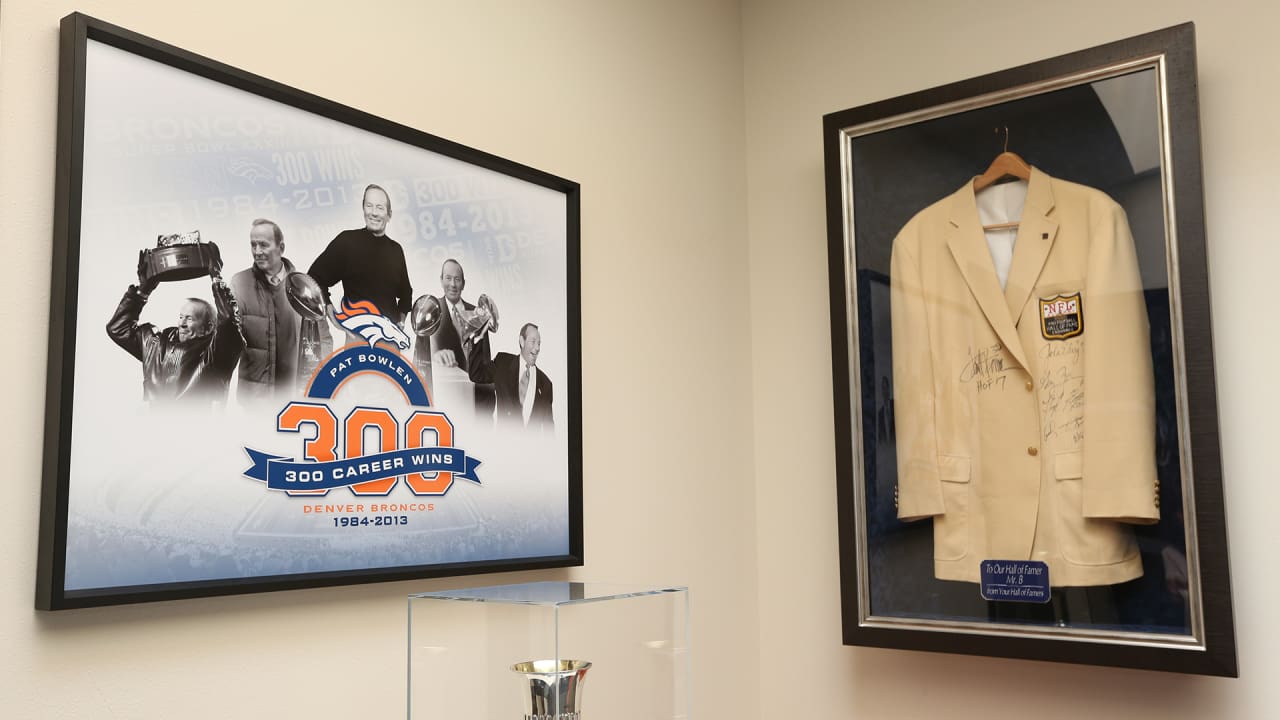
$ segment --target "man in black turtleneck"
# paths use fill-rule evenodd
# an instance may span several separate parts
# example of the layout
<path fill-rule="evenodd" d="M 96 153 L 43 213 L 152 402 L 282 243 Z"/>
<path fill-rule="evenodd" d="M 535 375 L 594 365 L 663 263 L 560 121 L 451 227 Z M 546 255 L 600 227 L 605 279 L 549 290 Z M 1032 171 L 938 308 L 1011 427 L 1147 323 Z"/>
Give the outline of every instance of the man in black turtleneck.
<path fill-rule="evenodd" d="M 343 283 L 344 300 L 354 302 L 362 300 L 372 302 L 380 312 L 402 326 L 412 303 L 412 291 L 402 246 L 384 233 L 392 212 L 389 195 L 381 186 L 369 184 L 363 194 L 364 228 L 344 231 L 337 235 L 310 267 L 308 273 L 324 290 L 327 316 L 334 317 L 329 288 L 339 282 Z"/>

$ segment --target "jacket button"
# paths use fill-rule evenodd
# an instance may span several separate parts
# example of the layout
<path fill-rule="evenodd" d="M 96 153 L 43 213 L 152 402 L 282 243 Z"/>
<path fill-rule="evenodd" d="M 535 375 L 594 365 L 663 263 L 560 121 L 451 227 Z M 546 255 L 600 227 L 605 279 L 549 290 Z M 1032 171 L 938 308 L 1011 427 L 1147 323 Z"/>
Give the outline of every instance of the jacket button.
<path fill-rule="evenodd" d="M 1025 387 L 1027 391 L 1032 391 L 1034 386 L 1032 380 L 1028 379 L 1025 384 Z"/>
<path fill-rule="evenodd" d="M 1029 455 L 1034 457 L 1038 455 L 1038 448 L 1034 447 L 1028 447 L 1027 451 Z"/>

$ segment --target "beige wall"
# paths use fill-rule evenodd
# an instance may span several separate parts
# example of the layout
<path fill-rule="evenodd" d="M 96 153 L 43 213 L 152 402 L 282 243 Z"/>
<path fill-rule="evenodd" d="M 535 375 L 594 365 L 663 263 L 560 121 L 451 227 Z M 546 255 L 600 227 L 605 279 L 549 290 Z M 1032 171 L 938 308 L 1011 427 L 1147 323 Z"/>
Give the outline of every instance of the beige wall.
<path fill-rule="evenodd" d="M 864 718 L 1264 718 L 1277 716 L 1276 648 L 1280 646 L 1280 619 L 1273 608 L 1280 586 L 1273 568 L 1275 508 L 1280 498 L 1274 454 L 1280 386 L 1274 373 L 1277 323 L 1269 306 L 1280 249 L 1273 223 L 1277 194 L 1276 72 L 1280 51 L 1274 38 L 1280 10 L 1275 2 L 1125 2 L 1084 0 L 1068 3 L 951 0 L 743 2 L 747 120 L 748 218 L 751 271 L 762 675 L 773 680 L 762 690 L 761 717 Z M 1217 374 L 1242 679 L 1233 681 L 1146 672 L 840 647 L 830 368 L 820 118 L 822 114 L 1123 38 L 1188 20 L 1196 21 Z"/>
<path fill-rule="evenodd" d="M 4 0 L 0 23 L 0 233 L 6 249 L 0 296 L 14 339 L 0 361 L 11 388 L 0 449 L 7 470 L 0 552 L 0 716 L 11 718 L 384 718 L 404 716 L 405 597 L 410 591 L 557 576 L 533 573 L 302 591 L 47 614 L 33 610 L 52 210 L 58 19 L 75 9 L 339 102 L 582 182 L 586 567 L 560 576 L 612 582 L 681 583 L 692 585 L 698 716 L 752 716 L 753 658 L 757 655 L 749 365 L 741 59 L 738 4 L 731 2 L 393 2 L 292 3 L 230 0 L 208 3 Z"/>
<path fill-rule="evenodd" d="M 6 263 L 0 295 L 14 337 L 0 364 L 12 387 L 0 450 L 9 467 L 0 564 L 0 715 L 25 718 L 397 717 L 404 703 L 404 595 L 415 590 L 550 577 L 692 585 L 697 718 L 1010 718 L 1013 707 L 1032 706 L 1037 717 L 1268 717 L 1277 700 L 1269 654 L 1280 644 L 1268 528 L 1280 494 L 1270 456 L 1280 387 L 1270 373 L 1278 346 L 1265 294 L 1280 248 L 1266 214 L 1278 197 L 1267 171 L 1277 166 L 1275 75 L 1280 53 L 1270 35 L 1280 18 L 1274 2 L 1075 2 L 1071 6 L 1002 2 L 792 2 L 440 1 L 289 4 L 228 0 L 196 9 L 152 0 L 4 0 L 0 12 L 0 216 Z M 74 9 L 400 122 L 578 180 L 583 184 L 584 391 L 587 567 L 578 570 L 324 589 L 46 614 L 32 610 L 53 186 L 57 19 Z M 1214 318 L 1242 677 L 1234 681 L 840 646 L 820 119 L 824 113 L 1066 52 L 1190 19 L 1197 22 Z M 669 469 L 654 471 L 637 456 L 662 426 Z"/>

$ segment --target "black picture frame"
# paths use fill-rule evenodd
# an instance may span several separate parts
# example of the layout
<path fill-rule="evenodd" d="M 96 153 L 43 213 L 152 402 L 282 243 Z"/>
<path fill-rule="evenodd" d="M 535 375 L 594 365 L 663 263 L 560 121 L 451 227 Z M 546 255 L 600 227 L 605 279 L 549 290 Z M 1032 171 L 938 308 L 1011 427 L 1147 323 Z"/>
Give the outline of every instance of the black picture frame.
<path fill-rule="evenodd" d="M 1219 441 L 1206 255 L 1194 27 L 1189 23 L 823 116 L 843 631 L 844 644 L 1029 659 L 1236 677 L 1237 671 Z M 912 217 L 982 172 L 1004 147 L 1052 176 L 1107 191 L 1126 212 L 1135 237 L 1150 325 L 1156 401 L 1157 493 L 1165 508 L 1158 524 L 1135 530 L 1148 573 L 1143 577 L 1102 589 L 1106 611 L 1079 621 L 1065 609 L 1087 607 L 1094 597 L 1071 602 L 1068 593 L 1092 593 L 1097 588 L 1056 588 L 1046 605 L 983 600 L 976 585 L 933 577 L 929 522 L 905 523 L 896 516 L 897 473 L 890 305 L 890 261 L 895 235 Z M 1183 605 L 1173 595 L 1179 566 L 1186 572 Z M 1136 97 L 1141 109 L 1116 110 Z M 1151 140 L 1140 154 L 1135 136 Z"/>
<path fill-rule="evenodd" d="M 582 485 L 580 185 L 573 181 L 388 120 L 198 55 L 76 12 L 61 20 L 55 207 L 43 476 L 36 609 L 51 610 L 410 579 L 577 566 L 584 562 Z M 136 360 L 112 346 L 101 329 L 133 275 L 134 255 L 156 236 L 154 219 L 120 221 L 128 238 L 108 252 L 123 259 L 101 264 L 103 213 L 88 206 L 94 192 L 114 202 L 134 184 L 168 202 L 161 224 L 186 232 L 196 217 L 216 227 L 237 223 L 236 235 L 217 235 L 228 274 L 256 261 L 248 255 L 249 218 L 264 216 L 280 221 L 289 254 L 322 246 L 330 227 L 359 224 L 361 187 L 381 182 L 388 207 L 387 235 L 402 239 L 415 294 L 441 295 L 435 273 L 445 255 L 461 259 L 474 275 L 467 297 L 487 290 L 505 311 L 465 354 L 474 359 L 481 339 L 513 357 L 525 344 L 526 322 L 541 324 L 541 356 L 533 418 L 509 426 L 486 414 L 477 391 L 473 416 L 435 402 L 423 413 L 448 416 L 450 442 L 439 424 L 417 432 L 416 443 L 466 454 L 469 468 L 477 442 L 484 450 L 477 482 L 462 482 L 463 473 L 424 472 L 417 477 L 453 478 L 442 493 L 410 494 L 397 504 L 337 500 L 316 522 L 335 526 L 314 542 L 315 562 L 286 558 L 308 541 L 298 504 L 289 507 L 291 529 L 281 529 L 283 511 L 263 512 L 253 548 L 244 546 L 251 507 L 214 519 L 200 516 L 199 502 L 173 503 L 174 485 L 148 491 L 128 484 L 127 476 L 155 473 L 157 440 L 121 429 L 138 422 L 190 422 L 202 432 L 233 436 L 236 427 L 272 423 L 280 407 L 255 414 L 236 408 L 234 378 L 208 424 L 189 408 L 149 421 Z M 190 104 L 236 102 L 255 109 L 225 117 L 199 116 L 199 109 L 160 107 L 162 125 L 139 115 L 123 115 L 128 86 L 150 83 L 151 74 L 166 76 Z M 307 179 L 273 183 L 271 156 L 325 151 L 346 152 L 346 173 L 322 188 L 319 168 Z M 198 484 L 223 463 L 251 464 L 228 440 L 217 452 L 193 443 L 191 464 L 163 468 L 186 483 Z M 408 348 L 386 355 L 400 360 L 437 400 L 445 395 L 440 360 L 431 381 L 432 352 L 410 358 Z M 77 535 L 76 508 L 97 507 L 85 492 L 106 496 L 118 515 Z M 116 74 L 110 93 L 92 67 L 108 56 L 148 74 L 146 79 Z M 85 452 L 103 419 L 118 458 Z M 94 367 L 125 362 L 134 366 L 115 382 L 93 384 Z M 502 505 L 484 505 L 512 484 L 536 474 L 531 489 Z M 374 537 L 369 522 L 389 517 L 407 529 Z M 241 493 L 258 481 L 234 471 L 223 486 Z M 363 437 L 382 438 L 390 426 L 350 425 Z M 405 408 L 377 410 L 394 424 L 397 444 Z M 513 442 L 532 469 L 515 479 Z M 533 435 L 546 379 L 547 400 L 542 435 Z M 302 202 L 319 214 L 321 205 L 345 208 L 341 216 L 307 214 Z M 409 490 L 398 474 L 382 500 Z M 102 173 L 103 152 L 128 157 Z M 107 301 L 93 284 L 103 275 L 114 288 Z M 460 387 L 472 388 L 466 370 L 475 364 L 459 361 Z M 127 388 L 128 408 L 110 400 L 118 386 Z M 208 277 L 185 282 L 195 292 L 209 292 Z M 364 534 L 363 546 L 345 539 L 339 530 Z M 418 335 L 424 349 L 435 350 L 435 335 Z M 173 185 L 187 187 L 185 197 L 164 195 Z M 244 158 L 229 176 L 232 149 Z M 305 496 L 287 492 L 272 495 L 306 503 Z M 426 242 L 428 220 L 440 243 Z M 279 435 L 286 449 L 298 435 Z M 186 576 L 170 567 L 176 555 Z M 126 557 L 143 568 L 123 569 Z M 407 428 L 403 447 L 414 447 Z M 249 560 L 254 553 L 277 560 Z"/>

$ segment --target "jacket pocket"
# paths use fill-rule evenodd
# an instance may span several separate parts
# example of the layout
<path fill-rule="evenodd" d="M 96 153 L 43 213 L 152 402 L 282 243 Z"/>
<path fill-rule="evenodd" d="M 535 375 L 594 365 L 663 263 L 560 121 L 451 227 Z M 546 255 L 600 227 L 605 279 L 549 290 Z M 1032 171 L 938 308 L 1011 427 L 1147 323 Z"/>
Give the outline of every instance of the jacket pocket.
<path fill-rule="evenodd" d="M 1055 456 L 1054 463 L 1058 524 L 1061 554 L 1071 563 L 1081 565 L 1109 565 L 1127 560 L 1139 551 L 1129 528 L 1122 523 L 1105 519 L 1083 517 L 1083 454 L 1075 451 L 1059 453 Z M 1094 490 L 1105 492 L 1105 488 Z"/>
<path fill-rule="evenodd" d="M 941 481 L 945 513 L 934 518 L 934 529 L 935 560 L 959 560 L 968 554 L 969 503 L 971 463 L 968 456 L 939 455 L 939 477 Z"/>
<path fill-rule="evenodd" d="M 1083 458 L 1082 453 L 1075 451 L 1058 453 L 1055 457 L 1055 475 L 1057 480 L 1070 479 L 1081 479 L 1083 475 Z"/>
<path fill-rule="evenodd" d="M 958 483 L 968 483 L 970 479 L 970 458 L 966 456 L 939 455 L 939 478 L 945 482 Z"/>

